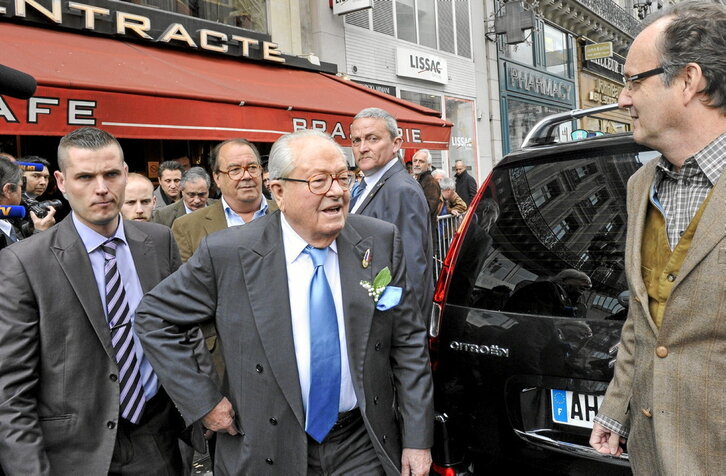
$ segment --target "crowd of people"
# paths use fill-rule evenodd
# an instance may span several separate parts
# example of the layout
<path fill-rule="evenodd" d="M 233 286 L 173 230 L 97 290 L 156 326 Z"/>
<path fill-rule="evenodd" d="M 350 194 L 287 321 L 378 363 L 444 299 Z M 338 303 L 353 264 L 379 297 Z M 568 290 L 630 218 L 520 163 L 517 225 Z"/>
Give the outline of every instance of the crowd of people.
<path fill-rule="evenodd" d="M 427 474 L 431 459 L 433 402 L 426 338 L 433 293 L 432 241 L 438 214 L 463 213 L 466 208 L 447 176 L 431 177 L 431 154 L 423 149 L 414 156 L 416 174 L 410 176 L 400 158 L 401 140 L 395 118 L 382 109 L 368 108 L 357 114 L 350 129 L 356 172 L 349 169 L 340 145 L 323 133 L 305 130 L 284 136 L 274 144 L 266 165 L 254 144 L 238 137 L 221 142 L 210 152 L 210 174 L 202 167 L 185 168 L 175 160 L 160 163 L 157 188 L 147 176 L 128 172 L 121 146 L 113 136 L 97 128 L 80 128 L 61 138 L 54 178 L 72 213 L 56 224 L 52 205 L 43 219 L 30 212 L 31 233 L 22 235 L 19 222 L 2 219 L 2 293 L 13 298 L 0 303 L 0 422 L 0 463 L 7 474 L 84 473 L 190 474 L 193 451 L 210 452 L 222 474 L 248 474 L 280 467 L 282 472 L 322 474 L 334 469 L 371 474 Z M 49 184 L 50 162 L 26 156 L 20 163 L 42 162 L 42 171 L 23 170 L 11 157 L 0 158 L 3 205 L 41 198 Z M 213 183 L 220 198 L 210 198 Z M 427 165 L 418 170 L 419 156 Z"/>
<path fill-rule="evenodd" d="M 79 128 L 60 139 L 54 178 L 72 213 L 55 224 L 57 209 L 50 203 L 30 211 L 24 222 L 0 219 L 0 465 L 5 474 L 189 474 L 191 449 L 212 452 L 218 474 L 429 474 L 433 441 L 433 387 L 426 343 L 433 291 L 432 245 L 438 215 L 464 213 L 476 192 L 476 184 L 459 161 L 454 179 L 433 168 L 429 150 L 414 154 L 410 175 L 400 158 L 401 140 L 395 118 L 382 109 L 368 108 L 356 114 L 350 129 L 351 148 L 362 178 L 357 182 L 338 143 L 322 132 L 306 130 L 284 135 L 272 147 L 266 169 L 255 145 L 239 137 L 219 143 L 210 154 L 210 172 L 171 161 L 160 164 L 158 188 L 144 175 L 129 173 L 120 143 L 108 133 L 93 127 Z M 723 78 L 725 8 L 701 2 L 678 5 L 652 20 L 636 38 L 625 65 L 627 84 L 619 100 L 634 118 L 634 139 L 664 154 L 641 169 L 628 184 L 629 227 L 627 261 L 633 299 L 623 331 L 615 372 L 592 431 L 591 444 L 603 454 L 621 455 L 625 438 L 636 474 L 724 474 L 723 454 L 724 337 L 724 151 L 726 147 Z M 48 187 L 50 163 L 28 156 L 23 162 L 44 165 L 22 169 L 12 157 L 0 156 L 0 204 L 3 209 L 42 197 Z M 209 198 L 213 183 L 221 193 L 217 201 Z"/>

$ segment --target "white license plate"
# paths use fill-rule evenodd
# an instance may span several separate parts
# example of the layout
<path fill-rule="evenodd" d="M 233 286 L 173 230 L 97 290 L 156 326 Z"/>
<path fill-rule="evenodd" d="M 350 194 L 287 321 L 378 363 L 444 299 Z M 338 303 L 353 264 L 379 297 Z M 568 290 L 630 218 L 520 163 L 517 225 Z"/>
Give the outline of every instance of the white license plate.
<path fill-rule="evenodd" d="M 592 428 L 594 419 L 604 399 L 604 395 L 592 395 L 563 390 L 551 389 L 552 415 L 552 420 L 556 423 L 587 428 Z"/>

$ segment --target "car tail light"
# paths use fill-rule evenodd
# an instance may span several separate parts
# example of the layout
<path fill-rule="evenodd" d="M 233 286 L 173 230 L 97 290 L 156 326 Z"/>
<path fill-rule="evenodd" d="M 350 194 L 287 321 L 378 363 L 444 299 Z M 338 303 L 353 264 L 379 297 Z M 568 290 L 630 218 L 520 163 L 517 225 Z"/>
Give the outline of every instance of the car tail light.
<path fill-rule="evenodd" d="M 444 476 L 456 476 L 456 471 L 452 468 L 446 468 L 439 466 L 433 463 L 431 468 L 435 474 L 441 475 Z"/>
<path fill-rule="evenodd" d="M 473 199 L 464 217 L 452 240 L 442 266 L 433 297 L 433 307 L 429 331 L 430 337 L 429 342 L 430 350 L 434 351 L 438 348 L 437 341 L 441 321 L 448 292 L 452 277 L 453 265 L 456 261 L 466 232 L 475 213 L 471 211 L 476 209 L 485 189 L 487 188 L 491 175 L 491 173 Z M 432 355 L 432 365 L 436 365 L 434 355 Z"/>

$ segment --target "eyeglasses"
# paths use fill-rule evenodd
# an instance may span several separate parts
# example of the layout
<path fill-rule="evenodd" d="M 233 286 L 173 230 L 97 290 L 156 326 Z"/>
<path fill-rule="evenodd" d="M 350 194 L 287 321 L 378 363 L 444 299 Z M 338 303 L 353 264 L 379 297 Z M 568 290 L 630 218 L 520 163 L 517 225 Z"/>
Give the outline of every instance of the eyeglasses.
<path fill-rule="evenodd" d="M 343 190 L 348 190 L 354 181 L 354 173 L 347 171 L 336 174 L 318 174 L 314 175 L 307 180 L 281 177 L 276 179 L 277 180 L 296 182 L 307 183 L 311 193 L 318 195 L 325 195 L 331 189 L 334 179 Z"/>
<path fill-rule="evenodd" d="M 640 73 L 630 76 L 623 76 L 623 83 L 629 91 L 633 89 L 633 84 L 652 76 L 658 75 L 663 73 L 664 71 L 663 67 L 659 67 Z"/>
<path fill-rule="evenodd" d="M 220 169 L 217 173 L 227 174 L 231 179 L 235 180 L 239 180 L 243 178 L 245 171 L 252 177 L 257 177 L 260 175 L 262 168 L 259 164 L 250 164 L 246 166 L 235 166 L 230 168 L 226 171 Z"/>

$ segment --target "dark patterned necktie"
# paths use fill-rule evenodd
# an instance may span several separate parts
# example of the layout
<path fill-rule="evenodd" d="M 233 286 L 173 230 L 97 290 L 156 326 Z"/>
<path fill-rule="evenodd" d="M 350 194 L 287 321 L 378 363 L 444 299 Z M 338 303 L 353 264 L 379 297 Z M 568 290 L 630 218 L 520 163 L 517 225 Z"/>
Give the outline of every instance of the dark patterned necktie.
<path fill-rule="evenodd" d="M 364 177 L 355 189 L 351 193 L 351 199 L 349 205 L 349 211 L 352 210 L 358 200 L 364 191 L 367 185 Z"/>
<path fill-rule="evenodd" d="M 140 363 L 135 353 L 130 311 L 123 283 L 116 262 L 117 238 L 112 238 L 100 246 L 105 260 L 104 268 L 107 314 L 115 356 L 119 371 L 120 393 L 120 411 L 123 418 L 133 423 L 138 423 L 146 401 L 144 393 Z"/>
<path fill-rule="evenodd" d="M 329 248 L 319 249 L 308 245 L 304 251 L 311 256 L 315 270 L 311 282 L 309 292 L 310 351 L 310 384 L 306 420 L 306 432 L 320 444 L 337 420 L 340 395 L 341 365 L 340 344 L 336 311 L 332 293 L 323 267 Z"/>

